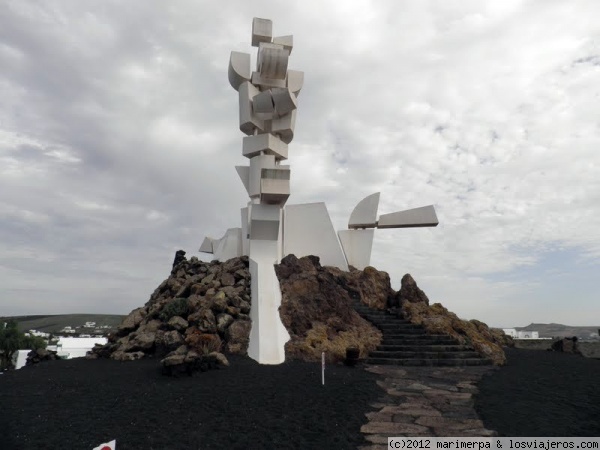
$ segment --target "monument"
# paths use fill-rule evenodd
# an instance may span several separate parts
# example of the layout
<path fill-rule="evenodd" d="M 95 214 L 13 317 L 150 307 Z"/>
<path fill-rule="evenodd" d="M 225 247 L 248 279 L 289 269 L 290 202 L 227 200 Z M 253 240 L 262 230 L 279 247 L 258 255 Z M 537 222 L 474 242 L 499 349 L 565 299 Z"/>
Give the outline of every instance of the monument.
<path fill-rule="evenodd" d="M 380 193 L 372 194 L 358 203 L 351 214 L 347 229 L 336 233 L 325 203 L 286 205 L 290 192 L 290 165 L 281 165 L 288 157 L 288 145 L 293 140 L 299 93 L 303 86 L 304 72 L 288 69 L 288 63 L 293 47 L 293 35 L 273 37 L 271 20 L 253 18 L 251 44 L 257 48 L 256 70 L 251 70 L 251 54 L 231 51 L 228 73 L 229 83 L 239 94 L 239 128 L 245 135 L 242 145 L 242 155 L 249 159 L 249 166 L 236 166 L 237 172 L 250 198 L 247 206 L 241 209 L 241 227 L 228 229 L 221 239 L 205 237 L 199 252 L 212 253 L 219 262 L 243 255 L 248 255 L 251 278 L 251 313 L 252 326 L 248 351 L 249 356 L 263 364 L 281 364 L 285 359 L 284 347 L 290 336 L 279 318 L 281 293 L 274 267 L 286 255 L 293 254 L 299 257 L 310 255 L 320 256 L 321 264 L 348 270 L 349 265 L 362 269 L 369 265 L 375 228 L 391 228 L 437 226 L 438 222 L 434 207 L 429 206 L 377 216 Z"/>

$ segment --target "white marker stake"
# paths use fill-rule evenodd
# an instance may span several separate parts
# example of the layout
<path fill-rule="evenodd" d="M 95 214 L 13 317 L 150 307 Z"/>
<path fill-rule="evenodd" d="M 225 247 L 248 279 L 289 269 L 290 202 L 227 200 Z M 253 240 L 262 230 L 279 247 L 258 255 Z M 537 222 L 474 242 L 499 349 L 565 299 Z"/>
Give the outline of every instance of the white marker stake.
<path fill-rule="evenodd" d="M 326 384 L 325 383 L 325 352 L 322 352 L 322 385 Z"/>

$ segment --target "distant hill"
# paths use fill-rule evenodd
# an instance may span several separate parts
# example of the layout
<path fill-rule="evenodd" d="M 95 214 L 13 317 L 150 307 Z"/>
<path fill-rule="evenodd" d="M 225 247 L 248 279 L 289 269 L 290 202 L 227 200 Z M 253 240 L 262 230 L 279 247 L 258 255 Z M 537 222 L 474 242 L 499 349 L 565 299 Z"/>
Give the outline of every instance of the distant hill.
<path fill-rule="evenodd" d="M 91 334 L 97 329 L 101 329 L 105 331 L 115 330 L 125 317 L 124 315 L 86 314 L 67 314 L 65 315 L 36 315 L 24 316 L 0 317 L 0 324 L 9 320 L 16 320 L 19 330 L 24 332 L 32 329 L 43 332 L 50 333 L 57 333 L 68 325 L 80 333 Z M 95 327 L 91 328 L 84 328 L 85 322 L 95 322 Z M 106 326 L 110 328 L 102 328 Z"/>
<path fill-rule="evenodd" d="M 583 338 L 588 339 L 592 336 L 598 337 L 598 332 L 600 326 L 572 326 L 553 323 L 548 324 L 538 323 L 532 323 L 524 327 L 514 327 L 518 331 L 538 331 L 540 337 L 569 337 L 576 336 L 579 338 Z"/>

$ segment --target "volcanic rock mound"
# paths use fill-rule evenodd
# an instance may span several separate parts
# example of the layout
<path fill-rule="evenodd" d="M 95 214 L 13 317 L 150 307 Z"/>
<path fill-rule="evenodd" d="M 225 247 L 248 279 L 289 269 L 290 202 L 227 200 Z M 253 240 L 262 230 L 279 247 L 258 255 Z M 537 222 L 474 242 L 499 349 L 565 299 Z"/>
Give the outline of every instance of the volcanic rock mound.
<path fill-rule="evenodd" d="M 464 322 L 438 304 L 428 306 L 428 298 L 408 273 L 403 277 L 401 290 L 397 293 L 391 288 L 389 275 L 372 267 L 346 272 L 334 267 L 322 267 L 317 256 L 296 257 L 288 254 L 275 268 L 281 286 L 282 298 L 280 317 L 291 338 L 286 345 L 286 358 L 313 361 L 319 360 L 323 351 L 330 362 L 343 361 L 348 347 L 357 347 L 363 359 L 381 343 L 382 334 L 375 326 L 358 315 L 352 306 L 354 301 L 378 310 L 399 309 L 405 318 L 422 325 L 431 333 L 445 333 L 471 345 L 484 356 L 499 364 L 504 364 L 504 336 L 477 321 Z M 227 366 L 224 354 L 246 355 L 252 325 L 249 314 L 251 306 L 250 277 L 247 256 L 234 258 L 222 263 L 217 261 L 204 262 L 193 256 L 189 260 L 179 251 L 170 276 L 159 285 L 144 306 L 133 310 L 124 320 L 106 345 L 95 347 L 89 357 L 108 357 L 118 360 L 133 360 L 148 356 L 163 357 L 163 367 L 171 367 L 180 362 L 188 365 L 166 370 L 173 373 L 186 372 L 191 367 Z"/>

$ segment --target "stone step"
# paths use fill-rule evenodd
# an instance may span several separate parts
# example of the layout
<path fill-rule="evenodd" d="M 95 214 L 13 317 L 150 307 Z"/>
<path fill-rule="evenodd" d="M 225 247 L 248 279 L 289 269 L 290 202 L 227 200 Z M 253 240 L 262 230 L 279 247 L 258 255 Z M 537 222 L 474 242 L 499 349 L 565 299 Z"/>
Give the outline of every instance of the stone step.
<path fill-rule="evenodd" d="M 443 345 L 416 344 L 412 345 L 381 345 L 377 346 L 376 351 L 388 351 L 395 352 L 393 351 L 404 352 L 455 352 L 472 351 L 472 348 L 464 345 Z"/>
<path fill-rule="evenodd" d="M 386 337 L 388 334 L 414 335 L 425 335 L 428 333 L 422 328 L 408 328 L 396 326 L 382 326 L 375 324 L 375 326 L 381 330 Z"/>
<path fill-rule="evenodd" d="M 365 316 L 368 320 L 383 324 L 397 324 L 416 325 L 412 323 L 410 321 L 399 318 L 392 316 L 377 318 L 378 317 Z"/>
<path fill-rule="evenodd" d="M 418 338 L 421 336 L 432 336 L 427 334 L 427 332 L 423 329 L 410 329 L 406 330 L 402 329 L 388 330 L 379 330 L 383 332 L 384 338 L 400 338 L 412 336 L 410 337 L 414 338 Z M 449 337 L 448 335 L 444 337 Z"/>
<path fill-rule="evenodd" d="M 367 310 L 360 310 L 354 309 L 358 314 L 364 317 L 371 317 L 377 319 L 382 319 L 387 318 L 391 319 L 406 320 L 403 317 L 397 314 L 393 314 L 385 311 Z"/>
<path fill-rule="evenodd" d="M 377 309 L 368 307 L 363 305 L 354 305 L 353 308 L 358 311 L 369 312 L 386 314 L 390 314 L 390 312 L 386 310 Z"/>
<path fill-rule="evenodd" d="M 406 366 L 443 366 L 490 365 L 491 361 L 483 358 L 469 346 L 460 345 L 453 337 L 438 334 L 432 335 L 428 334 L 422 326 L 413 324 L 409 321 L 404 319 L 397 313 L 393 314 L 387 311 L 373 309 L 359 303 L 355 303 L 354 308 L 360 315 L 382 331 L 383 339 L 377 349 L 369 354 L 366 363 L 371 364 L 378 364 Z"/>
<path fill-rule="evenodd" d="M 383 311 L 380 312 L 375 310 L 365 310 L 355 309 L 355 311 L 361 315 L 365 316 L 382 317 L 398 317 L 395 315 L 393 315 L 387 312 Z"/>
<path fill-rule="evenodd" d="M 384 339 L 390 336 L 395 336 L 392 338 L 396 340 L 398 339 L 425 340 L 429 340 L 436 339 L 434 340 L 442 339 L 455 341 L 454 338 L 444 334 L 419 334 L 409 333 L 411 334 L 403 333 L 393 333 L 389 332 L 384 334 Z"/>
<path fill-rule="evenodd" d="M 361 313 L 359 312 L 360 315 L 372 317 L 378 319 L 387 319 L 406 320 L 401 315 L 393 314 L 385 312 L 383 313 L 375 313 L 370 311 L 370 312 Z"/>
<path fill-rule="evenodd" d="M 452 338 L 444 336 L 442 337 L 436 337 L 429 335 L 422 336 L 414 335 L 410 337 L 404 337 L 400 338 L 396 337 L 390 338 L 384 337 L 380 345 L 458 345 L 458 342 Z"/>
<path fill-rule="evenodd" d="M 382 319 L 380 320 L 376 319 L 366 318 L 375 325 L 383 325 L 400 326 L 408 328 L 424 328 L 420 325 L 418 325 L 399 319 Z"/>
<path fill-rule="evenodd" d="M 416 325 L 409 322 L 384 320 L 386 321 L 371 320 L 367 318 L 368 321 L 377 326 L 382 326 L 386 328 L 402 328 L 406 327 L 408 329 L 425 329 L 420 325 Z"/>
<path fill-rule="evenodd" d="M 386 312 L 385 310 L 376 308 L 372 308 L 363 303 L 359 302 L 352 302 L 352 306 L 356 309 L 360 309 L 377 311 L 381 311 Z"/>
<path fill-rule="evenodd" d="M 433 352 L 429 351 L 373 351 L 369 354 L 369 358 L 403 359 L 453 359 L 468 359 L 479 358 L 479 354 L 474 351 Z"/>
<path fill-rule="evenodd" d="M 397 359 L 375 358 L 369 358 L 365 361 L 367 364 L 378 365 L 414 366 L 474 366 L 491 365 L 492 361 L 488 359 L 480 358 L 456 359 L 451 358 L 439 359 Z"/>
<path fill-rule="evenodd" d="M 375 314 L 371 312 L 362 313 L 357 311 L 361 317 L 371 321 L 388 322 L 386 321 L 397 323 L 402 323 L 411 324 L 411 322 L 398 316 L 387 313 L 379 314 Z"/>

